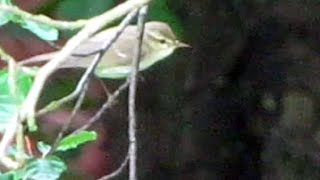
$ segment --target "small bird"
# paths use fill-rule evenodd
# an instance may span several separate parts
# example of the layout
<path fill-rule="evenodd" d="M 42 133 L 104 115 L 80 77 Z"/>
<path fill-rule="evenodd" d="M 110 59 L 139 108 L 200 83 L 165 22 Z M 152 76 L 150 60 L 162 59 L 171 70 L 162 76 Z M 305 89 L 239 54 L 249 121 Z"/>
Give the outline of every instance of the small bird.
<path fill-rule="evenodd" d="M 95 74 L 99 77 L 112 79 L 125 78 L 130 74 L 132 61 L 134 57 L 134 50 L 137 43 L 137 37 L 138 33 L 136 25 L 129 25 L 112 45 L 108 51 L 103 56 L 100 62 L 95 70 Z M 167 23 L 155 21 L 151 21 L 146 23 L 141 49 L 141 57 L 139 67 L 139 71 L 145 70 L 157 62 L 162 60 L 173 53 L 175 49 L 185 47 L 190 47 L 190 45 L 183 43 L 178 40 L 170 27 Z M 106 30 L 102 31 L 85 41 L 76 48 L 72 54 L 60 68 L 87 68 L 93 60 L 95 55 L 91 52 L 97 52 L 102 48 L 102 44 L 108 40 L 110 40 L 117 31 L 117 27 L 113 27 Z M 57 52 L 53 52 L 35 56 L 21 62 L 21 64 L 27 64 L 51 60 Z"/>

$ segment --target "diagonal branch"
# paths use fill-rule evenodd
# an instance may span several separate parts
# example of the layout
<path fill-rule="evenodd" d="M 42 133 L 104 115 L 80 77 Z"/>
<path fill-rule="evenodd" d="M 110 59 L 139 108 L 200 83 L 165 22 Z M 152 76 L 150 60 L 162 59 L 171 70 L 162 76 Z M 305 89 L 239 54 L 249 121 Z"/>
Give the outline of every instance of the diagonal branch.
<path fill-rule="evenodd" d="M 108 180 L 113 178 L 121 174 L 126 166 L 128 162 L 129 158 L 129 155 L 128 152 L 125 158 L 122 162 L 120 166 L 117 168 L 119 169 L 117 169 L 111 173 L 100 178 L 97 180 Z"/>
<path fill-rule="evenodd" d="M 27 118 L 30 120 L 34 120 L 35 108 L 38 100 L 40 96 L 41 92 L 48 77 L 65 61 L 67 57 L 71 55 L 72 51 L 82 42 L 98 31 L 106 25 L 123 16 L 131 11 L 144 5 L 151 0 L 131 0 L 123 3 L 110 10 L 105 13 L 90 20 L 84 28 L 67 42 L 63 49 L 50 61 L 39 70 L 35 78 L 34 83 L 22 107 L 20 114 L 21 121 L 23 121 Z"/>
<path fill-rule="evenodd" d="M 65 103 L 72 100 L 78 96 L 82 90 L 84 86 L 84 85 L 94 71 L 94 70 L 101 60 L 102 57 L 105 53 L 112 45 L 118 38 L 136 15 L 138 10 L 134 10 L 128 14 L 122 21 L 119 25 L 117 30 L 113 37 L 111 37 L 108 41 L 104 42 L 104 43 L 96 56 L 90 65 L 86 70 L 86 71 L 82 77 L 77 85 L 76 89 L 71 93 L 65 97 L 59 100 L 51 102 L 49 105 L 40 110 L 37 114 L 37 115 L 41 115 L 53 110 Z"/>
<path fill-rule="evenodd" d="M 69 21 L 55 20 L 48 17 L 44 15 L 35 15 L 28 12 L 22 10 L 16 6 L 1 4 L 0 5 L 0 11 L 5 12 L 11 13 L 22 17 L 25 19 L 27 19 L 36 22 L 49 25 L 56 28 L 61 29 L 70 29 L 68 30 L 78 29 L 84 26 L 85 26 L 88 21 L 89 20 L 83 20 L 83 19 L 75 21 Z"/>
<path fill-rule="evenodd" d="M 99 120 L 103 113 L 113 105 L 116 99 L 117 99 L 121 92 L 125 90 L 129 85 L 129 81 L 128 80 L 124 82 L 114 93 L 110 95 L 108 99 L 102 106 L 95 114 L 95 115 L 88 120 L 88 122 L 81 127 L 74 131 L 72 134 L 75 134 L 87 129 L 92 126 L 92 124 Z"/>
<path fill-rule="evenodd" d="M 122 33 L 136 15 L 138 11 L 134 10 L 128 14 L 122 21 L 118 27 L 118 29 L 114 36 L 107 41 L 103 43 L 102 48 L 99 52 L 95 57 L 93 61 L 90 65 L 86 70 L 86 71 L 79 82 L 75 91 L 68 96 L 57 102 L 64 103 L 64 101 L 66 101 L 74 98 L 80 94 L 80 97 L 79 97 L 70 117 L 68 119 L 59 133 L 49 153 L 47 154 L 52 154 L 55 150 L 59 142 L 62 138 L 65 133 L 68 129 L 75 115 L 80 108 L 81 105 L 83 101 L 86 90 L 87 90 L 91 75 L 92 75 L 96 67 L 99 63 L 104 55 L 116 40 Z"/>
<path fill-rule="evenodd" d="M 141 7 L 145 5 L 151 1 L 149 0 L 128 0 L 112 9 L 100 15 L 89 20 L 85 27 L 69 40 L 61 51 L 50 61 L 39 70 L 35 78 L 34 83 L 26 99 L 23 104 L 19 113 L 16 117 L 17 117 L 17 121 L 12 122 L 12 128 L 7 128 L 4 133 L 3 139 L 0 143 L 0 160 L 5 154 L 5 150 L 14 137 L 15 133 L 16 133 L 18 124 L 28 119 L 29 121 L 34 123 L 35 108 L 45 83 L 47 79 L 67 58 L 79 44 L 107 25 L 127 14 L 133 10 Z M 5 136 L 6 140 L 4 141 Z"/>

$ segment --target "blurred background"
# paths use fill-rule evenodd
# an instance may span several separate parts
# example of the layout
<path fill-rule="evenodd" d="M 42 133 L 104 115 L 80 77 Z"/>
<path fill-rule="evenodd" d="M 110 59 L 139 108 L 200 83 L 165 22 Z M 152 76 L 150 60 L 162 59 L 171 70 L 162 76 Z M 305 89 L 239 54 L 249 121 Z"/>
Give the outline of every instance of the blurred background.
<path fill-rule="evenodd" d="M 320 123 L 319 119 L 320 71 L 320 18 L 320 3 L 316 0 L 295 1 L 277 0 L 154 0 L 151 6 L 148 19 L 166 21 L 172 26 L 181 40 L 191 45 L 193 49 L 182 49 L 177 51 L 170 57 L 141 74 L 138 90 L 138 126 L 139 144 L 138 159 L 139 179 L 168 180 L 260 179 L 293 180 L 320 178 Z M 99 134 L 99 141 L 85 145 L 81 149 L 62 155 L 68 160 L 70 167 L 63 179 L 95 179 L 111 172 L 119 166 L 127 151 L 127 113 L 126 96 L 124 93 L 116 105 L 105 114 L 102 120 L 93 127 Z M 46 14 L 56 19 L 73 20 L 92 17 L 124 1 L 116 0 L 15 0 L 15 4 L 29 12 Z M 0 28 L 0 45 L 17 60 L 53 50 L 47 43 L 41 41 L 34 35 L 12 24 Z M 75 70 L 59 70 L 49 81 L 40 103 L 39 107 L 72 91 L 83 71 Z M 106 99 L 101 83 L 97 78 L 90 83 L 89 92 L 82 111 L 78 113 L 77 120 L 71 125 L 74 129 L 91 117 Z M 48 142 L 52 142 L 64 121 L 70 113 L 72 103 L 61 110 L 42 116 L 39 122 L 42 132 L 32 135 L 38 139 L 44 139 Z M 116 89 L 123 81 L 103 80 L 109 90 Z M 75 32 L 63 32 L 58 43 L 62 44 Z M 123 173 L 118 179 L 126 179 L 127 175 Z"/>

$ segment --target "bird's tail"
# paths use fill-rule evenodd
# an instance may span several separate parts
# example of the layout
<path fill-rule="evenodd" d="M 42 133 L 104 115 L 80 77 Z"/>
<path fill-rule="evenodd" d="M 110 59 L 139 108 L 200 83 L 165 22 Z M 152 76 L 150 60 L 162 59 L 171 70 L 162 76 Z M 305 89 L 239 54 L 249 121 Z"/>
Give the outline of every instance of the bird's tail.
<path fill-rule="evenodd" d="M 30 65 L 34 65 L 40 63 L 46 62 L 52 59 L 57 53 L 58 52 L 49 52 L 51 53 L 47 53 L 34 56 L 23 60 L 18 63 L 20 65 L 26 65 L 26 66 Z"/>
<path fill-rule="evenodd" d="M 59 68 L 86 68 L 91 64 L 92 60 L 92 54 L 91 56 L 83 57 L 81 57 L 69 56 L 66 61 L 62 64 L 61 64 Z M 49 61 L 58 53 L 56 52 L 51 52 L 49 53 L 48 53 L 37 55 L 21 61 L 20 60 L 19 65 L 30 66 L 35 65 Z"/>

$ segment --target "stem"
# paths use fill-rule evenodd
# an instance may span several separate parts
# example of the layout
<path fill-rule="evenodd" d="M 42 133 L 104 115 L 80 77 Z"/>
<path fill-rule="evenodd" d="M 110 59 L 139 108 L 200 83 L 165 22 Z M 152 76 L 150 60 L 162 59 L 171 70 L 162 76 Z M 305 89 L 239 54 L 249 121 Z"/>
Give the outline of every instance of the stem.
<path fill-rule="evenodd" d="M 129 144 L 129 180 L 136 180 L 137 178 L 137 148 L 136 127 L 136 110 L 135 101 L 137 86 L 137 77 L 139 69 L 139 64 L 141 56 L 141 49 L 144 30 L 144 22 L 145 16 L 147 12 L 147 6 L 145 6 L 140 9 L 138 19 L 138 31 L 139 31 L 137 39 L 138 39 L 132 64 L 132 69 L 130 78 L 129 95 L 128 99 L 129 103 L 128 111 L 129 126 L 128 124 Z"/>

